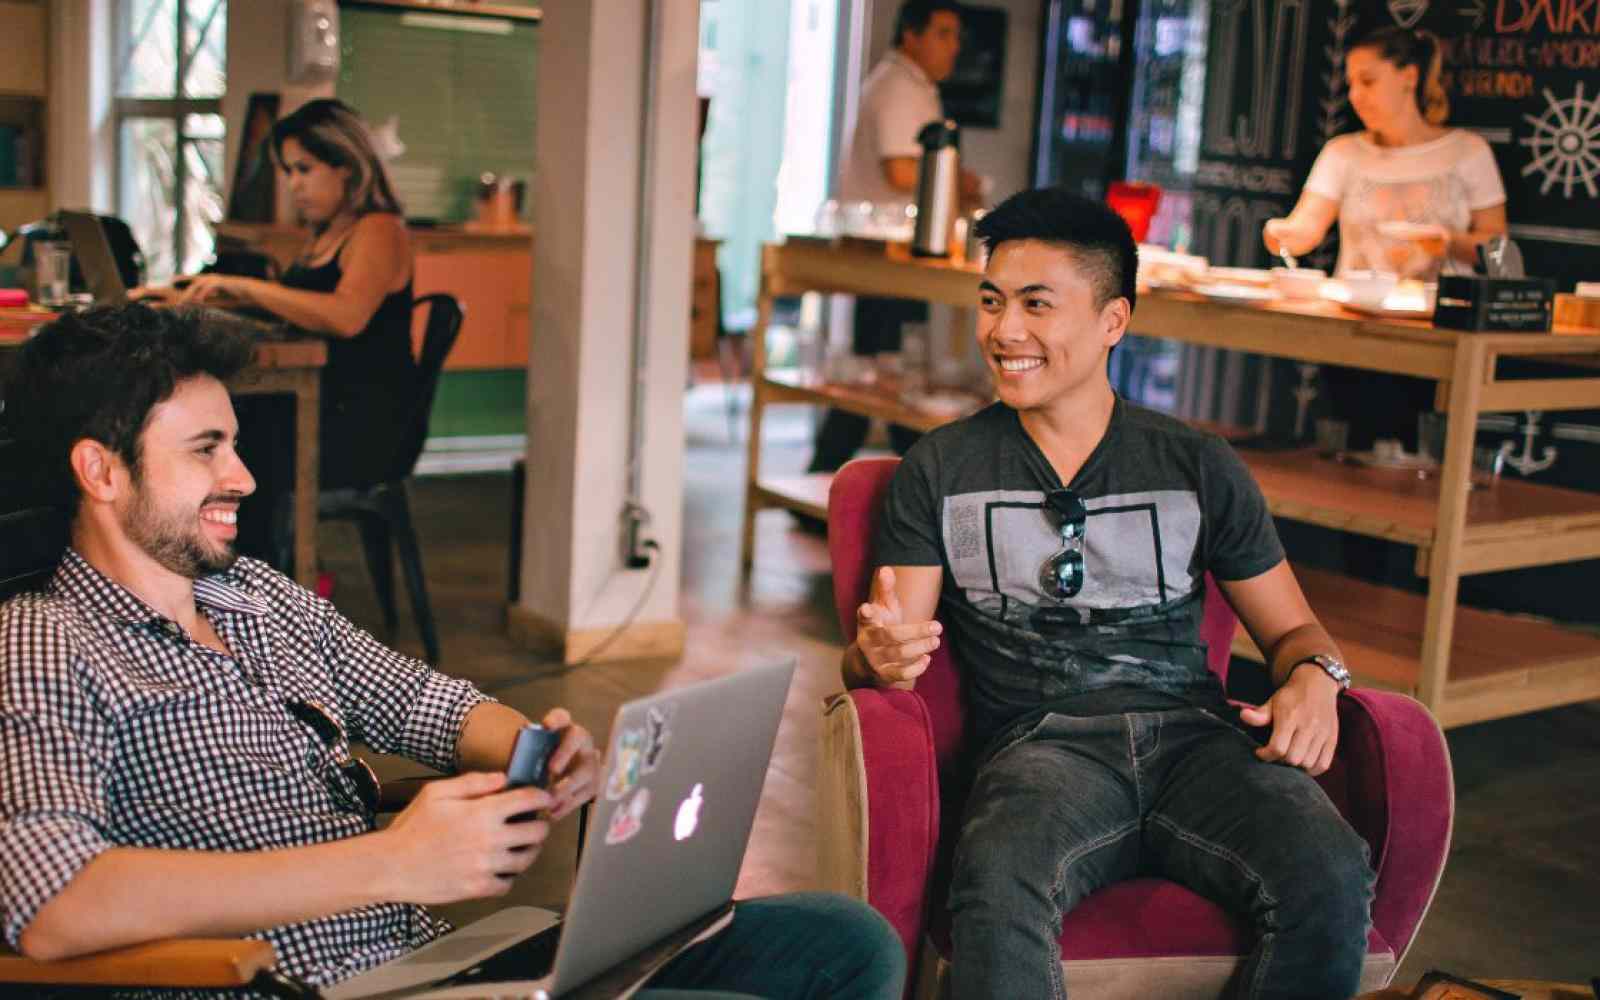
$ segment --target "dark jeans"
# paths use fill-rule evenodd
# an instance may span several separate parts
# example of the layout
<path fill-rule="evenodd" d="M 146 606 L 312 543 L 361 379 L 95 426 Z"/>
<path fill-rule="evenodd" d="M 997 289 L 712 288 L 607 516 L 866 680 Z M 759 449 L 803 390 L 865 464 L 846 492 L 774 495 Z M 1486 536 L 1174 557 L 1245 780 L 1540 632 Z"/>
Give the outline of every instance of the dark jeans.
<path fill-rule="evenodd" d="M 906 963 L 901 943 L 888 923 L 868 905 L 844 896 L 824 893 L 796 893 L 737 903 L 733 922 L 719 934 L 678 956 L 660 971 L 637 996 L 645 1000 L 709 1000 L 714 997 L 759 997 L 765 1000 L 800 1000 L 804 998 L 839 998 L 843 1000 L 897 1000 L 902 995 Z"/>
<path fill-rule="evenodd" d="M 900 350 L 902 337 L 901 326 L 907 322 L 926 322 L 928 318 L 927 304 L 915 301 L 858 296 L 855 302 L 852 348 L 855 354 L 867 356 Z M 815 433 L 813 456 L 808 468 L 808 472 L 833 472 L 850 460 L 866 439 L 870 424 L 868 418 L 830 408 Z M 892 447 L 902 456 L 921 435 L 917 432 L 899 425 L 891 425 L 889 430 Z"/>
<path fill-rule="evenodd" d="M 1098 888 L 1141 874 L 1160 875 L 1220 903 L 1252 924 L 1257 939 L 1238 980 L 1238 995 L 1253 998 L 1348 998 L 1356 993 L 1365 952 L 1374 879 L 1367 846 L 1305 771 L 1256 759 L 1256 743 L 1237 726 L 1204 710 L 1188 709 L 1088 717 L 1052 715 L 1010 740 L 980 766 L 962 823 L 949 902 L 953 917 L 953 984 L 955 997 L 1065 997 L 1058 942 L 1062 916 Z"/>

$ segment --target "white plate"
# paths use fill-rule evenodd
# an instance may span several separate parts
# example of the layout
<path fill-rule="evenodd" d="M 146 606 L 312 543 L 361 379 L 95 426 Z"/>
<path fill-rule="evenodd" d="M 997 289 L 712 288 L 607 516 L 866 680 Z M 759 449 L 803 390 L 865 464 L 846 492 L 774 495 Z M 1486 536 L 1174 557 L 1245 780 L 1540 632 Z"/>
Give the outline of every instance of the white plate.
<path fill-rule="evenodd" d="M 1271 276 L 1269 270 L 1257 268 L 1233 267 L 1210 267 L 1206 271 L 1202 280 L 1207 283 L 1215 284 L 1246 285 L 1265 287 L 1271 285 Z"/>
<path fill-rule="evenodd" d="M 1373 450 L 1356 452 L 1349 451 L 1338 453 L 1341 459 L 1350 463 L 1376 468 L 1422 471 L 1432 471 L 1438 468 L 1438 462 L 1429 457 L 1413 452 L 1403 452 L 1396 456 L 1379 458 Z"/>
<path fill-rule="evenodd" d="M 1345 309 L 1366 315 L 1390 318 L 1431 319 L 1435 309 L 1431 303 L 1421 306 L 1397 306 L 1386 303 L 1372 305 L 1350 301 L 1339 303 Z"/>
<path fill-rule="evenodd" d="M 1196 285 L 1191 290 L 1213 301 L 1258 302 L 1272 301 L 1281 297 L 1279 292 L 1274 289 L 1247 285 L 1224 283 Z"/>
<path fill-rule="evenodd" d="M 1379 235 L 1389 238 L 1416 241 L 1441 239 L 1448 236 L 1448 230 L 1441 225 L 1394 220 L 1378 222 L 1375 228 Z"/>

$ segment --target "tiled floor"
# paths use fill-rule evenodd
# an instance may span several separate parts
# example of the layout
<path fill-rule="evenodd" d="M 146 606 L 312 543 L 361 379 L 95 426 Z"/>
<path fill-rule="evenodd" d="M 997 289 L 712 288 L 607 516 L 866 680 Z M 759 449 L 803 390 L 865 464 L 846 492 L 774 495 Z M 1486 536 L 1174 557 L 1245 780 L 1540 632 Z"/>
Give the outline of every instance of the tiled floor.
<path fill-rule="evenodd" d="M 444 669 L 472 678 L 529 715 L 560 703 L 604 738 L 611 711 L 630 696 L 784 656 L 795 656 L 799 666 L 739 886 L 743 896 L 807 886 L 814 870 L 812 800 L 819 701 L 836 687 L 839 635 L 833 615 L 825 549 L 820 540 L 794 530 L 786 514 L 761 515 L 755 569 L 746 581 L 736 572 L 744 445 L 731 437 L 720 387 L 706 386 L 689 394 L 683 611 L 688 624 L 688 654 L 681 663 L 654 661 L 593 665 L 565 674 L 513 647 L 503 633 L 503 614 L 510 489 L 507 475 L 483 475 L 421 480 L 413 494 L 444 651 Z M 1473 976 L 1534 977 L 1585 981 L 1600 970 L 1600 712 L 1587 705 L 1459 729 L 1450 733 L 1458 798 L 1453 855 L 1434 905 L 1398 980 L 1407 984 L 1431 967 Z M 338 603 L 357 620 L 373 628 L 381 621 L 362 567 L 353 528 L 326 524 L 321 531 L 326 566 L 339 574 Z M 513 901 L 559 906 L 568 886 L 576 832 L 569 823 L 554 835 L 540 863 L 515 889 Z M 800 469 L 809 451 L 799 415 L 769 421 L 768 470 Z M 421 651 L 409 615 L 403 611 L 398 647 Z M 501 906 L 504 902 L 448 907 L 458 921 Z M 408 766 L 384 763 L 391 774 Z"/>

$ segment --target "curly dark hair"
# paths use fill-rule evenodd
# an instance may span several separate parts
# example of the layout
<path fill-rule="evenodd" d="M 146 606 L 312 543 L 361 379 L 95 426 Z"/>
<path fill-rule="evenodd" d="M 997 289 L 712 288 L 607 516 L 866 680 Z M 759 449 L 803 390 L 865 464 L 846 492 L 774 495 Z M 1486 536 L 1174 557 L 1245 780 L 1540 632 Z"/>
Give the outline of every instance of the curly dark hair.
<path fill-rule="evenodd" d="M 180 381 L 205 374 L 225 382 L 252 363 L 256 344 L 246 333 L 207 322 L 187 309 L 156 309 L 138 303 L 67 314 L 45 325 L 20 350 L 11 385 L 4 394 L 6 426 L 16 439 L 42 499 L 74 508 L 80 495 L 68 459 L 74 443 L 86 438 L 100 442 L 118 455 L 137 479 L 140 471 L 142 433 L 152 408 L 171 397 Z"/>
<path fill-rule="evenodd" d="M 1071 252 L 1090 274 L 1100 306 L 1119 296 L 1128 300 L 1130 311 L 1136 302 L 1137 245 L 1126 222 L 1106 204 L 1058 187 L 1025 190 L 1005 200 L 978 222 L 975 232 L 991 255 L 1005 241 L 1036 240 L 1057 245 Z"/>

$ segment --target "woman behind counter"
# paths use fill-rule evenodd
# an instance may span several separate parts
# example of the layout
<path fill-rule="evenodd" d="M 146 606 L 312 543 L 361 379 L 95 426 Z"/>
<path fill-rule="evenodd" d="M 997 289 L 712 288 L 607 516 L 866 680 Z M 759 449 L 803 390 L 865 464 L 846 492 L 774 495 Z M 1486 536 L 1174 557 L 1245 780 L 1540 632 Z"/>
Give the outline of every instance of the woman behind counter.
<path fill-rule="evenodd" d="M 296 213 L 311 232 L 304 249 L 277 281 L 210 273 L 194 277 L 180 294 L 166 288 L 148 292 L 179 304 L 248 305 L 268 310 L 304 331 L 328 336 L 328 356 L 321 383 L 320 486 L 329 489 L 374 482 L 385 474 L 398 433 L 410 411 L 418 374 L 411 354 L 412 252 L 402 209 L 365 126 L 354 110 L 335 99 L 316 99 L 275 123 L 270 142 L 275 159 L 285 173 Z M 267 516 L 289 488 L 293 459 L 274 443 L 288 441 L 293 409 L 255 397 L 235 400 L 241 425 L 241 450 L 260 484 L 256 501 L 241 516 L 239 550 L 259 557 L 272 553 Z"/>
<path fill-rule="evenodd" d="M 1262 236 L 1269 251 L 1306 254 L 1320 244 L 1336 217 L 1339 223 L 1340 249 L 1337 272 L 1370 269 L 1429 279 L 1443 273 L 1471 273 L 1479 243 L 1506 231 L 1506 194 L 1489 145 L 1477 134 L 1444 126 L 1450 107 L 1441 81 L 1442 55 L 1438 39 L 1429 33 L 1390 26 L 1371 33 L 1351 47 L 1346 58 L 1349 99 L 1366 130 L 1331 139 L 1316 159 L 1301 196 L 1290 216 L 1267 221 Z M 1446 238 L 1408 238 L 1379 232 L 1384 221 L 1442 225 Z"/>

